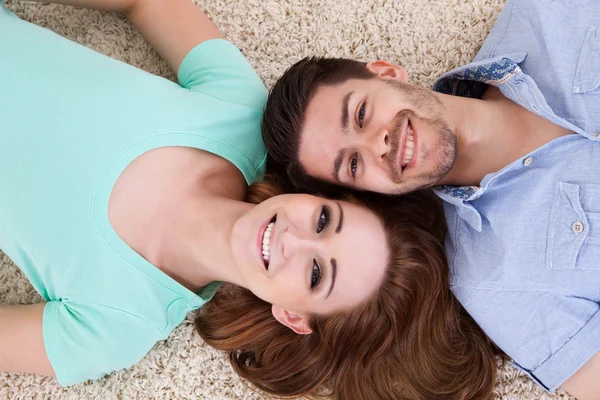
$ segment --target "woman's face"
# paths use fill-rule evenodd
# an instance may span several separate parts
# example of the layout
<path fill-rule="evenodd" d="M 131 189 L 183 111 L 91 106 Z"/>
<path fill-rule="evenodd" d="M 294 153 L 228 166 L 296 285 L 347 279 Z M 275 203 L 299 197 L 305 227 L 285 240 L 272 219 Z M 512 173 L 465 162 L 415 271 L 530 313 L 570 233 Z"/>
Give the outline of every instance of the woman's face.
<path fill-rule="evenodd" d="M 376 290 L 383 278 L 389 254 L 383 225 L 376 215 L 364 207 L 350 203 L 301 194 L 287 194 L 273 197 L 252 208 L 235 223 L 232 236 L 233 250 L 238 269 L 248 289 L 261 299 L 295 314 L 305 315 L 313 313 L 326 314 L 353 307 L 365 300 Z"/>

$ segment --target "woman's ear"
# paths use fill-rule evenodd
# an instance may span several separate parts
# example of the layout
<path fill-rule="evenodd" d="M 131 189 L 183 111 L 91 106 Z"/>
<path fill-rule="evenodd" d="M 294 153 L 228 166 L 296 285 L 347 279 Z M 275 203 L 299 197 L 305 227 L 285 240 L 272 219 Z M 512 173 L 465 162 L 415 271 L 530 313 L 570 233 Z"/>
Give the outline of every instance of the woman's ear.
<path fill-rule="evenodd" d="M 406 70 L 402 67 L 388 62 L 383 60 L 378 60 L 367 63 L 367 69 L 373 73 L 381 77 L 386 78 L 390 78 L 405 82 L 408 80 L 408 76 Z"/>
<path fill-rule="evenodd" d="M 282 324 L 293 330 L 296 334 L 308 334 L 312 333 L 312 329 L 309 327 L 308 322 L 306 317 L 291 312 L 287 310 L 280 306 L 274 304 L 272 307 L 272 313 L 275 318 Z"/>

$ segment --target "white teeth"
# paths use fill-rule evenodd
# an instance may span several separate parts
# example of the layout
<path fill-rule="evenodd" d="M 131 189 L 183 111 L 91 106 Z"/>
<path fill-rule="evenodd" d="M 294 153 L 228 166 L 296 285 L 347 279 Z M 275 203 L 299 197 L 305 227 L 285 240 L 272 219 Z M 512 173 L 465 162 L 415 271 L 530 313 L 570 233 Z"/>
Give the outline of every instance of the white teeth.
<path fill-rule="evenodd" d="M 262 246 L 262 250 L 263 258 L 265 261 L 269 261 L 270 257 L 270 240 L 271 232 L 275 223 L 276 222 L 273 222 L 269 223 L 266 229 L 263 237 Z"/>
<path fill-rule="evenodd" d="M 414 137 L 413 132 L 410 126 L 408 128 L 408 137 L 406 140 L 406 144 L 405 151 L 403 159 L 403 166 L 404 166 L 408 165 L 411 161 L 414 153 Z"/>

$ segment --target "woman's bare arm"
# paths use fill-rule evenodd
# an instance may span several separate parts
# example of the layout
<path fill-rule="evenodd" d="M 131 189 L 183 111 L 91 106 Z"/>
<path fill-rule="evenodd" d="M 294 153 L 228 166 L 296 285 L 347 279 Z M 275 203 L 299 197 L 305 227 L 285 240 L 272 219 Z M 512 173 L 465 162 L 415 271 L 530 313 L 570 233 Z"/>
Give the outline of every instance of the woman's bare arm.
<path fill-rule="evenodd" d="M 42 329 L 42 319 L 45 303 L 30 305 L 0 305 L 0 372 L 29 373 L 51 376 L 55 375 L 45 350 Z"/>
<path fill-rule="evenodd" d="M 222 36 L 216 27 L 204 13 L 190 0 L 31 0 L 57 3 L 61 4 L 106 11 L 122 13 L 132 22 L 168 64 L 176 74 L 186 54 L 198 44 L 204 41 Z"/>

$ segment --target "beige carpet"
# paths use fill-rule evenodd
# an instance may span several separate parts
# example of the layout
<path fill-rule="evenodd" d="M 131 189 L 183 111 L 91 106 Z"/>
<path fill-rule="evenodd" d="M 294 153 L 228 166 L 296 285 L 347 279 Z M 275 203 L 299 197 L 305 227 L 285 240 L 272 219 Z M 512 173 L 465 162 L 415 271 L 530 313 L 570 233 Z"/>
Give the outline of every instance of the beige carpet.
<path fill-rule="evenodd" d="M 405 66 L 413 82 L 428 86 L 441 74 L 472 59 L 495 21 L 505 0 L 206 0 L 199 2 L 230 40 L 239 45 L 269 87 L 290 64 L 304 56 L 312 54 L 351 57 L 363 60 L 382 58 Z M 62 389 L 53 379 L 22 375 L 0 374 L 0 399 L 255 399 L 265 398 L 245 387 L 234 374 L 223 355 L 204 345 L 194 332 L 190 320 L 186 320 L 165 342 L 160 343 L 139 363 L 130 369 L 114 373 L 98 381 Z M 7 6 L 24 19 L 49 28 L 64 36 L 111 56 L 170 79 L 175 77 L 145 41 L 121 16 L 54 5 L 46 5 L 7 0 Z M 566 394 L 547 395 L 514 368 L 508 366 L 498 372 L 497 399 L 569 399 Z M 0 253 L 0 303 L 29 303 L 41 301 L 39 297 L 7 257 Z"/>

